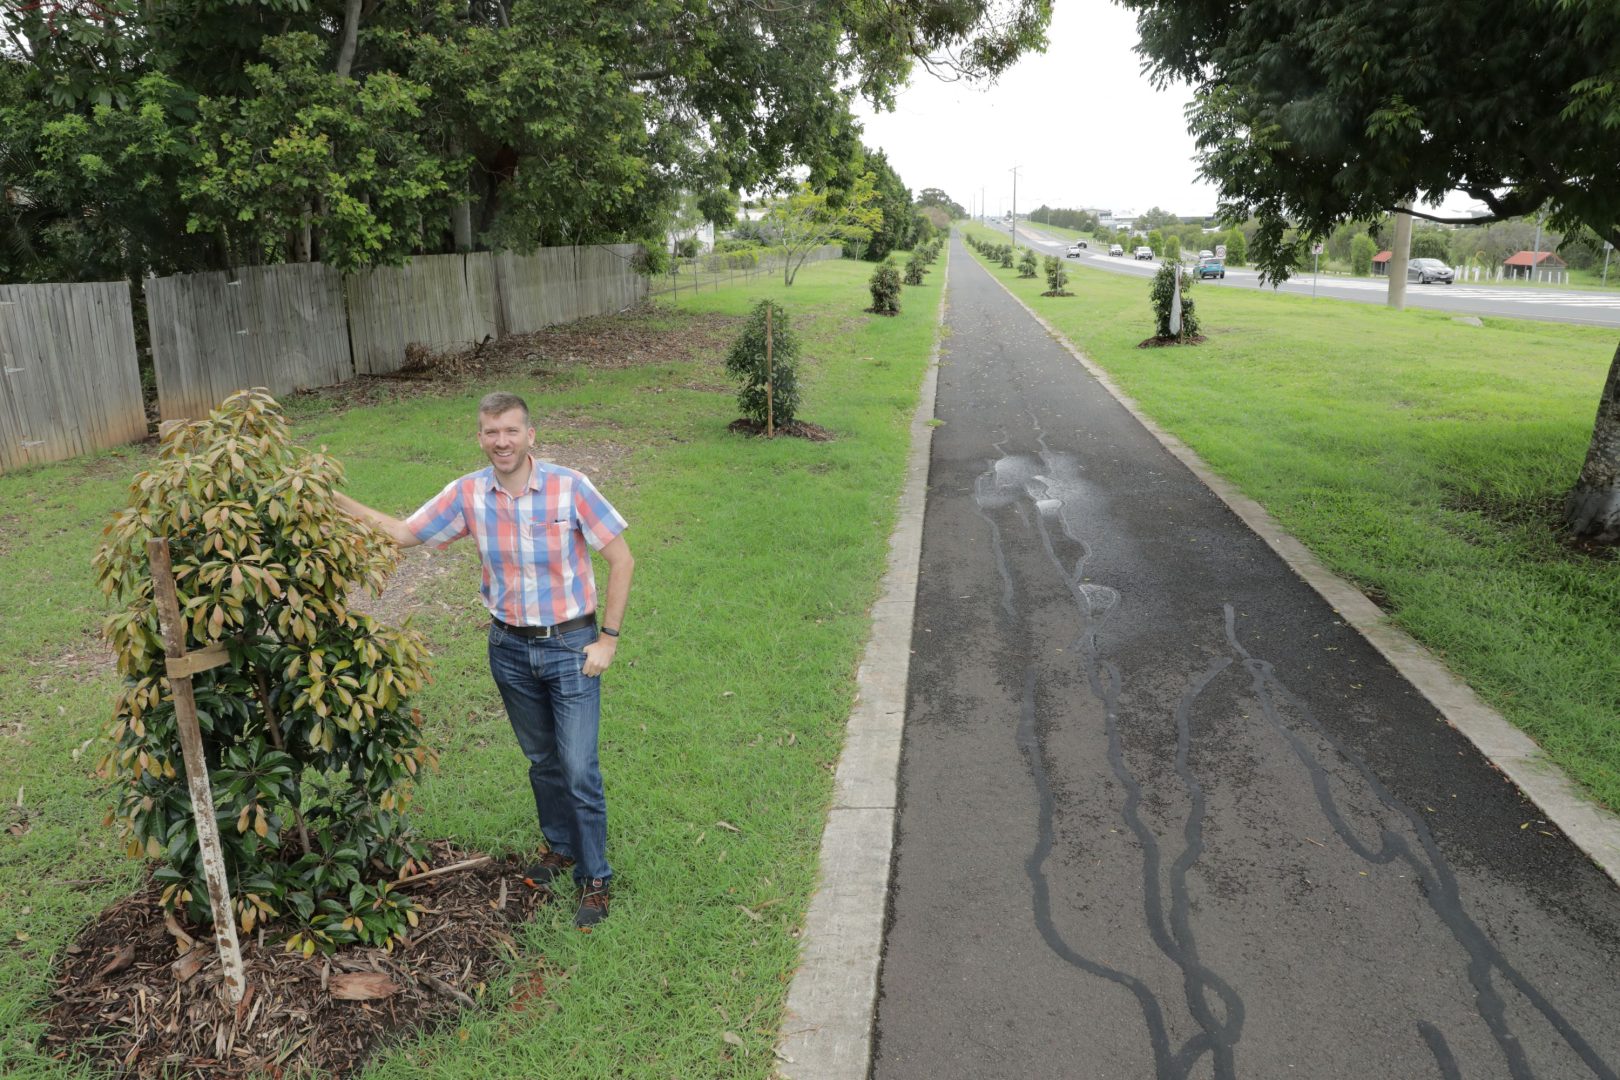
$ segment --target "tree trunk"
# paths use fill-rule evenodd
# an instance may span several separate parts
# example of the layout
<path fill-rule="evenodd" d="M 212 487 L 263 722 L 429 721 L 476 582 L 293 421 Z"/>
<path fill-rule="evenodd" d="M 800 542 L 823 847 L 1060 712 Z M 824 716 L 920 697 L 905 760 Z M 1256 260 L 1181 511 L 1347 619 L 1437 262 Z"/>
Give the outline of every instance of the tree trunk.
<path fill-rule="evenodd" d="M 453 204 L 451 210 L 451 219 L 454 251 L 458 253 L 468 252 L 472 250 L 471 192 L 465 198 Z M 452 137 L 449 143 L 448 150 L 451 157 L 459 160 L 463 151 L 459 138 Z M 469 184 L 471 179 L 470 174 L 468 178 Z"/>
<path fill-rule="evenodd" d="M 349 78 L 356 51 L 358 26 L 361 13 L 361 0 L 346 0 L 342 41 L 336 64 L 336 74 L 342 78 Z"/>
<path fill-rule="evenodd" d="M 1575 486 L 1565 500 L 1565 522 L 1576 536 L 1608 543 L 1620 542 L 1620 348 L 1617 348 L 1608 373 L 1598 409 L 1592 438 L 1586 459 Z"/>
<path fill-rule="evenodd" d="M 1391 257 L 1386 264 L 1387 280 L 1387 306 L 1396 310 L 1404 310 L 1407 281 L 1407 265 L 1409 260 L 1412 225 L 1412 219 L 1409 214 L 1397 212 L 1394 216 L 1394 237 L 1391 249 Z M 1409 202 L 1402 205 L 1410 206 Z"/>

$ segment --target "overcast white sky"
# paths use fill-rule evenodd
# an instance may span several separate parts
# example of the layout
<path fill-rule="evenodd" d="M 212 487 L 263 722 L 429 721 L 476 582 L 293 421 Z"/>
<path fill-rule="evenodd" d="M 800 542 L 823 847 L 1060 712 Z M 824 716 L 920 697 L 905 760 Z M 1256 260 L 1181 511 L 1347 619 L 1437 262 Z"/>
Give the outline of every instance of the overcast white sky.
<path fill-rule="evenodd" d="M 919 69 L 891 113 L 875 114 L 863 103 L 858 113 L 865 128 L 864 143 L 885 149 L 893 166 L 913 192 L 938 186 L 966 208 L 983 190 L 987 209 L 998 214 L 1012 207 L 1012 166 L 1020 166 L 1017 201 L 1021 211 L 1039 206 L 1088 207 L 1140 212 L 1156 205 L 1182 216 L 1215 212 L 1216 190 L 1198 179 L 1182 110 L 1191 90 L 1181 84 L 1156 93 L 1140 71 L 1134 16 L 1107 0 L 1065 0 L 1055 6 L 1046 53 L 1028 55 L 992 86 L 942 82 Z"/>
<path fill-rule="evenodd" d="M 957 202 L 972 210 L 981 190 L 990 213 L 999 215 L 1012 207 L 1012 166 L 1020 166 L 1016 203 L 1022 212 L 1039 206 L 1099 208 L 1140 213 L 1155 205 L 1183 216 L 1214 214 L 1217 190 L 1198 179 L 1193 143 L 1182 113 L 1192 89 L 1181 83 L 1157 93 L 1141 73 L 1134 16 L 1107 0 L 1065 0 L 1055 6 L 1046 53 L 1029 55 L 991 87 L 941 82 L 920 69 L 898 98 L 895 112 L 875 114 L 863 101 L 856 112 L 865 127 L 864 143 L 886 150 L 891 163 L 914 194 L 926 187 L 941 187 Z M 1446 199 L 1446 212 L 1466 213 L 1473 203 L 1464 196 Z"/>

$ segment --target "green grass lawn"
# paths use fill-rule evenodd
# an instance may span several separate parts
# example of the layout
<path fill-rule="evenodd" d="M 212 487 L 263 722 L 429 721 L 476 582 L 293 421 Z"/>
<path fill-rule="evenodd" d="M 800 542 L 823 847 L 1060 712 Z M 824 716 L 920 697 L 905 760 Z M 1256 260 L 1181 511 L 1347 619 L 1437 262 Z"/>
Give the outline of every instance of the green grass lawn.
<path fill-rule="evenodd" d="M 1044 280 L 1022 280 L 998 267 L 990 271 L 1103 367 L 1150 415 L 1266 508 L 1328 565 L 1364 588 L 1403 626 L 1536 741 L 1603 804 L 1620 810 L 1620 558 L 1582 553 L 1563 545 L 1553 525 L 1585 455 L 1604 375 L 1616 345 L 1617 331 L 1488 317 L 1482 329 L 1463 325 L 1442 313 L 1206 286 L 1193 290 L 1206 343 L 1192 348 L 1137 349 L 1154 330 L 1146 281 L 1071 266 L 1071 298 L 1043 298 Z"/>
<path fill-rule="evenodd" d="M 456 475 L 483 465 L 472 436 L 476 400 L 495 387 L 525 394 L 556 461 L 602 461 L 598 484 L 629 520 L 637 574 L 621 647 L 604 684 L 603 764 L 609 795 L 616 898 L 611 920 L 589 938 L 571 929 L 572 904 L 554 906 L 523 932 L 524 966 L 544 968 L 547 1006 L 516 1013 L 494 1004 L 464 1015 L 461 1026 L 385 1052 L 367 1074 L 379 1077 L 765 1077 L 815 875 L 820 831 L 903 474 L 909 423 L 935 332 L 942 263 L 922 287 L 906 289 L 899 318 L 866 316 L 868 265 L 837 261 L 806 266 L 790 289 L 775 275 L 665 302 L 651 329 L 677 328 L 679 310 L 739 315 L 764 295 L 784 303 L 803 339 L 802 418 L 832 430 L 835 441 L 752 440 L 726 432 L 737 410 L 716 357 L 613 369 L 546 363 L 508 377 L 368 407 L 345 408 L 325 397 L 291 402 L 297 441 L 327 448 L 348 466 L 352 495 L 389 512 L 410 511 Z M 5 741 L 0 787 L 13 831 L 0 833 L 0 1074 L 43 1077 L 79 1075 L 36 1049 L 52 959 L 88 919 L 136 885 L 144 868 L 117 853 L 91 769 L 117 682 L 97 633 L 106 610 L 88 569 L 99 531 L 151 451 L 135 448 L 0 477 L 0 611 L 0 735 Z M 533 850 L 538 841 L 524 768 L 486 667 L 476 554 L 464 543 L 442 556 L 415 618 L 433 643 L 436 682 L 416 699 L 444 753 L 442 771 L 423 786 L 415 813 L 419 833 L 498 853 Z"/>

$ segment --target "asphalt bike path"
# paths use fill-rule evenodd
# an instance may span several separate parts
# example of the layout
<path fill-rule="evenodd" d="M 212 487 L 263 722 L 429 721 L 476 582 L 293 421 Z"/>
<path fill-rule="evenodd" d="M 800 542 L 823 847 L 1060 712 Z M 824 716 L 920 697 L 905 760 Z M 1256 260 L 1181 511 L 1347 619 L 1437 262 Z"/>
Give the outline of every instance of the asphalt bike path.
<path fill-rule="evenodd" d="M 912 641 L 893 881 L 875 1024 L 872 1075 L 882 1080 L 962 1078 L 1563 1078 L 1620 1076 L 1620 893 L 1404 679 L 1121 406 L 954 241 Z"/>

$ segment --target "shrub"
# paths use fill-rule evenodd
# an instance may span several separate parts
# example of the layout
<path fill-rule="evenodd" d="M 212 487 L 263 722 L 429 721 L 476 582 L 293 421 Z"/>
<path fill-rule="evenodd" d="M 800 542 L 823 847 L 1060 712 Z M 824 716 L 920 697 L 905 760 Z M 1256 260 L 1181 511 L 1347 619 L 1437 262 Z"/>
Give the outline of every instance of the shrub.
<path fill-rule="evenodd" d="M 662 275 L 668 271 L 670 263 L 670 255 L 660 244 L 643 242 L 632 256 L 631 264 L 633 271 L 641 275 L 654 276 Z"/>
<path fill-rule="evenodd" d="M 338 510 L 332 496 L 344 473 L 332 458 L 292 445 L 276 402 L 261 390 L 233 394 L 207 419 L 177 424 L 164 437 L 157 465 L 135 478 L 129 504 L 108 527 L 93 561 L 102 590 L 124 604 L 104 624 L 124 680 L 108 735 L 112 745 L 100 768 L 116 799 L 106 823 L 117 827 L 129 856 L 156 858 L 163 907 L 183 910 L 199 925 L 211 918 L 145 545 L 150 537 L 168 537 L 188 651 L 222 642 L 231 661 L 193 678 L 235 911 L 244 931 L 285 914 L 301 927 L 287 943 L 309 954 L 356 942 L 378 944 L 403 936 L 419 917 L 408 898 L 391 893 L 389 881 L 419 865 L 424 852 L 408 831 L 404 814 L 418 772 L 438 761 L 408 700 L 427 680 L 427 646 L 415 631 L 387 627 L 349 609 L 348 592 L 361 584 L 378 590 L 398 558 L 393 545 Z"/>
<path fill-rule="evenodd" d="M 1228 232 L 1225 241 L 1227 248 L 1227 255 L 1225 261 L 1229 266 L 1244 266 L 1246 262 L 1246 238 L 1241 229 L 1235 228 Z"/>
<path fill-rule="evenodd" d="M 770 387 L 769 411 L 776 425 L 786 424 L 795 418 L 800 401 L 797 380 L 800 345 L 783 307 L 768 300 L 760 300 L 752 310 L 741 333 L 731 347 L 725 362 L 727 372 L 741 382 L 737 401 L 744 416 L 762 425 L 766 424 L 768 411 L 767 383 Z M 766 333 L 766 311 L 770 311 L 770 366 L 767 372 Z"/>
<path fill-rule="evenodd" d="M 700 248 L 697 240 L 692 237 L 684 237 L 675 241 L 673 249 L 675 256 L 685 259 L 695 258 L 699 253 Z"/>
<path fill-rule="evenodd" d="M 1181 276 L 1181 324 L 1179 338 L 1185 340 L 1198 334 L 1198 326 L 1194 303 L 1190 295 L 1194 279 L 1183 271 L 1178 263 L 1166 262 L 1153 277 L 1150 289 L 1150 299 L 1156 320 L 1156 337 L 1169 338 L 1173 336 L 1170 329 L 1170 317 L 1173 305 L 1176 276 Z"/>
<path fill-rule="evenodd" d="M 870 279 L 870 288 L 872 299 L 872 307 L 868 309 L 871 313 L 883 315 L 897 315 L 900 310 L 901 278 L 898 270 L 891 260 L 886 260 L 876 267 Z"/>
<path fill-rule="evenodd" d="M 1051 296 L 1067 296 L 1072 294 L 1065 291 L 1064 287 L 1068 279 L 1068 271 L 1063 259 L 1055 256 L 1047 256 L 1044 261 L 1044 271 L 1050 290 L 1044 295 Z"/>
<path fill-rule="evenodd" d="M 1182 242 L 1180 236 L 1172 234 L 1165 239 L 1165 249 L 1164 253 L 1166 258 L 1174 261 L 1180 259 Z"/>
<path fill-rule="evenodd" d="M 913 286 L 922 285 L 925 271 L 923 259 L 919 253 L 913 252 L 908 259 L 904 275 L 904 284 Z"/>
<path fill-rule="evenodd" d="M 1013 251 L 1010 244 L 999 245 L 998 254 L 998 259 L 999 265 L 1003 268 L 1011 268 L 1013 265 Z"/>
<path fill-rule="evenodd" d="M 1019 264 L 1019 278 L 1035 278 L 1037 271 L 1037 259 L 1033 250 L 1029 248 L 1024 248 L 1021 253 Z"/>
<path fill-rule="evenodd" d="M 1372 260 L 1376 252 L 1376 245 L 1371 236 L 1363 233 L 1353 238 L 1350 247 L 1350 254 L 1352 273 L 1357 276 L 1370 276 L 1372 271 Z"/>

